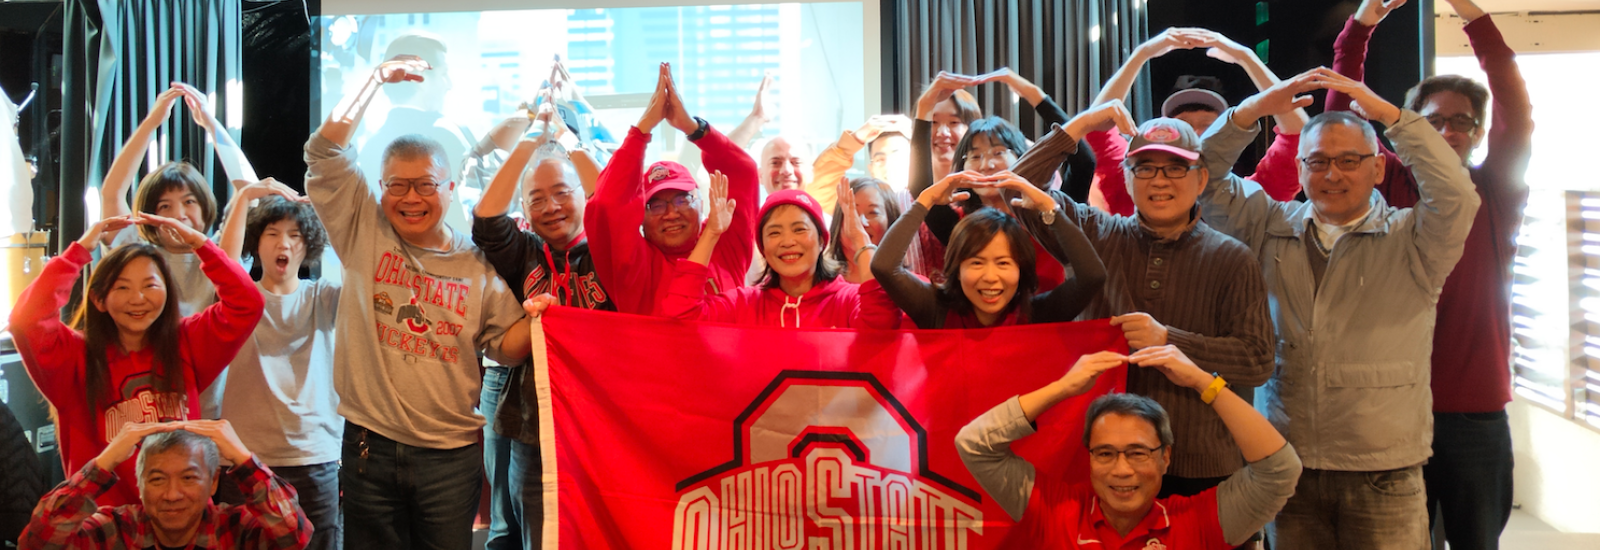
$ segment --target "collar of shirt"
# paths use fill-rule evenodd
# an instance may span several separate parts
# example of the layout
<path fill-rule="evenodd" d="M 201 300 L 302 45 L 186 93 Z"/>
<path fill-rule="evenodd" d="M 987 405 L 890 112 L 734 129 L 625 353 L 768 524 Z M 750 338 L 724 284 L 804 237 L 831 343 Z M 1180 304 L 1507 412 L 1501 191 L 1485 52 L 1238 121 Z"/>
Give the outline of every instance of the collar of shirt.
<path fill-rule="evenodd" d="M 1147 224 L 1143 215 L 1136 212 L 1136 217 L 1138 221 L 1138 226 L 1142 234 L 1147 238 L 1156 242 L 1171 242 L 1180 240 L 1186 236 L 1194 233 L 1200 222 L 1200 212 L 1198 203 L 1190 209 L 1188 222 L 1182 230 L 1171 237 L 1163 237 L 1154 229 Z"/>
<path fill-rule="evenodd" d="M 1126 535 L 1120 535 L 1104 515 L 1097 496 L 1092 499 L 1090 513 L 1083 517 L 1077 531 L 1075 543 L 1081 546 L 1086 543 L 1097 543 L 1108 549 L 1122 548 L 1126 542 L 1152 538 L 1167 539 L 1167 532 L 1171 526 L 1171 520 L 1165 505 L 1159 500 L 1155 501 L 1142 520 Z"/>
<path fill-rule="evenodd" d="M 1373 219 L 1375 213 L 1378 209 L 1369 204 L 1367 211 L 1359 217 L 1346 224 L 1332 224 L 1318 220 L 1314 211 L 1306 217 L 1306 230 L 1316 238 L 1324 251 L 1331 252 L 1340 237 L 1347 233 L 1371 231 L 1374 227 Z"/>

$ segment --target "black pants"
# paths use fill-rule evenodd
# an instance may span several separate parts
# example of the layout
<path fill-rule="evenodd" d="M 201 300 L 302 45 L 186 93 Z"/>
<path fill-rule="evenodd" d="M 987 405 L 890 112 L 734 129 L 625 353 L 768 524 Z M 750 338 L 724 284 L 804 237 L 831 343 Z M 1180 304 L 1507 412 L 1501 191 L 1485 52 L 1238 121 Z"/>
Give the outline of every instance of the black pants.
<path fill-rule="evenodd" d="M 1505 411 L 1486 413 L 1434 413 L 1433 456 L 1423 468 L 1430 527 L 1442 520 L 1446 539 L 1453 550 L 1497 549 L 1501 534 L 1509 519 L 1513 497 L 1513 459 L 1508 416 Z M 1435 547 L 1443 547 L 1443 541 L 1435 541 Z"/>

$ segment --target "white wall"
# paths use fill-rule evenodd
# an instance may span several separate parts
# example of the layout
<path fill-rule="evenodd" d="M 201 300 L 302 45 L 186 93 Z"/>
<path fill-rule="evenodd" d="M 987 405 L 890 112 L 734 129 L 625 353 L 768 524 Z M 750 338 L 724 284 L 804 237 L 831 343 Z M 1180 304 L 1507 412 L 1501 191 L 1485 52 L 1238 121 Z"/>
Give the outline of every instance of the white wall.
<path fill-rule="evenodd" d="M 1561 532 L 1600 533 L 1600 490 L 1600 432 L 1580 425 L 1518 396 L 1509 407 L 1515 465 L 1515 501 L 1521 503 L 1525 510 Z"/>

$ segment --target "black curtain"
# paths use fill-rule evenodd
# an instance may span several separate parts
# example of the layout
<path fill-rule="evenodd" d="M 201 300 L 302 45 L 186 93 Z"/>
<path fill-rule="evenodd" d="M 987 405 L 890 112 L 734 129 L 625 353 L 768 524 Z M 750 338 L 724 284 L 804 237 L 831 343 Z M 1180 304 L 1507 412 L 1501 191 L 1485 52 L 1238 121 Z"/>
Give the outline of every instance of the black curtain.
<path fill-rule="evenodd" d="M 148 112 L 156 96 L 168 88 L 171 81 L 183 81 L 215 98 L 215 115 L 227 127 L 241 120 L 242 113 L 229 111 L 231 106 L 240 104 L 241 10 L 240 0 L 66 0 L 65 61 L 60 188 L 60 227 L 54 237 L 57 248 L 81 235 L 88 222 L 98 218 L 99 212 L 88 212 L 81 198 L 88 189 L 97 189 L 118 150 Z M 186 108 L 179 104 L 150 147 L 160 159 L 190 161 L 208 177 L 220 204 L 231 195 L 231 187 L 203 130 L 192 123 Z M 238 128 L 229 128 L 237 140 Z M 147 166 L 137 172 L 141 175 L 151 167 Z"/>
<path fill-rule="evenodd" d="M 1148 38 L 1145 0 L 1064 1 L 1060 0 L 885 0 L 882 5 L 883 69 L 883 104 L 886 111 L 910 114 L 922 90 L 941 69 L 970 75 L 1008 67 L 1039 86 L 1071 115 L 1085 108 L 1112 72 L 1126 60 L 1133 48 Z M 1029 136 L 1042 135 L 1040 119 L 1030 111 L 1017 108 L 1009 91 L 997 83 L 974 91 L 985 114 L 1008 118 Z M 1151 115 L 1149 78 L 1140 78 L 1129 99 L 1136 118 L 1143 120 Z"/>

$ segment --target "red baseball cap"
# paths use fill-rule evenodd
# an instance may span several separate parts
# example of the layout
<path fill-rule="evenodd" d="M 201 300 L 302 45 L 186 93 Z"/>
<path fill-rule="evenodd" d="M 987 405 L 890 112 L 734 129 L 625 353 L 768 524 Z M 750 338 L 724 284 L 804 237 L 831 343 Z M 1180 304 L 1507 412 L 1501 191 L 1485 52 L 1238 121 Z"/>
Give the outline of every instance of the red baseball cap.
<path fill-rule="evenodd" d="M 647 201 L 661 191 L 672 190 L 694 193 L 699 185 L 689 174 L 688 170 L 680 164 L 672 161 L 658 161 L 645 170 L 646 188 L 645 200 Z"/>

